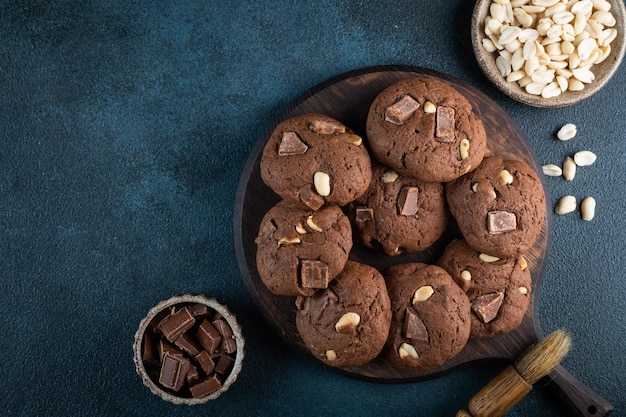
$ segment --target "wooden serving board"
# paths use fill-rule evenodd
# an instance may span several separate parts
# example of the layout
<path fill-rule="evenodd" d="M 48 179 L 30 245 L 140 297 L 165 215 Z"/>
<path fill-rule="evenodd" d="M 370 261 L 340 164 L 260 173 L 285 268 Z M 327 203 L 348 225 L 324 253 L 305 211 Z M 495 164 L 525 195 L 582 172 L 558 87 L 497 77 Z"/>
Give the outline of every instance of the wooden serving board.
<path fill-rule="evenodd" d="M 262 217 L 280 198 L 262 182 L 259 166 L 262 150 L 268 138 L 278 123 L 287 118 L 310 112 L 322 113 L 336 118 L 365 139 L 365 124 L 370 105 L 377 94 L 396 81 L 418 76 L 433 77 L 447 82 L 468 98 L 478 116 L 483 120 L 488 140 L 487 154 L 524 161 L 540 173 L 541 167 L 527 138 L 517 125 L 501 107 L 480 91 L 455 78 L 425 68 L 398 66 L 385 66 L 362 69 L 340 75 L 310 89 L 288 106 L 269 127 L 253 149 L 242 174 L 237 193 L 234 217 L 235 239 L 238 261 L 245 285 L 265 317 L 289 345 L 313 359 L 298 334 L 295 323 L 295 297 L 276 296 L 269 292 L 260 279 L 256 267 L 256 238 Z M 514 359 L 542 336 L 537 308 L 543 272 L 550 246 L 552 225 L 551 204 L 546 191 L 547 214 L 544 227 L 534 246 L 525 254 L 532 277 L 531 303 L 520 326 L 508 334 L 480 340 L 471 340 L 459 354 L 439 367 L 425 372 L 419 372 L 395 368 L 383 359 L 377 358 L 364 366 L 332 369 L 350 376 L 389 383 L 418 381 L 439 376 L 469 362 L 490 359 Z M 351 259 L 371 265 L 382 271 L 394 264 L 408 262 L 435 263 L 449 241 L 461 236 L 455 223 L 452 219 L 440 241 L 423 252 L 392 257 L 355 245 L 351 253 Z"/>

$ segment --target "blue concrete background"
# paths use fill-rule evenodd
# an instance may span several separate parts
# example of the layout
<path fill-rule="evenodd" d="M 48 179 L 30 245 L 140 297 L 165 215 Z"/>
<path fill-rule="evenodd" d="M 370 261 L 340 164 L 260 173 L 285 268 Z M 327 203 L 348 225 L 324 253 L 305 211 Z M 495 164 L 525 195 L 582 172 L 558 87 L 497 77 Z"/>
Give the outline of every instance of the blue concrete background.
<path fill-rule="evenodd" d="M 451 416 L 504 366 L 492 363 L 473 365 L 436 380 L 404 385 L 375 384 L 344 378 L 288 350 L 259 315 L 240 279 L 233 242 L 233 205 L 239 177 L 251 149 L 273 118 L 292 100 L 312 86 L 343 72 L 372 65 L 403 64 L 426 67 L 455 76 L 481 89 L 499 103 L 528 135 L 542 163 L 560 163 L 566 155 L 585 148 L 599 155 L 596 164 L 579 170 L 574 182 L 547 178 L 552 201 L 565 194 L 597 198 L 597 218 L 583 223 L 576 213 L 555 218 L 552 250 L 545 273 L 539 308 L 545 333 L 564 327 L 572 333 L 575 345 L 563 366 L 615 406 L 615 415 L 625 415 L 626 327 L 626 216 L 626 112 L 624 108 L 626 69 L 622 66 L 604 90 L 582 104 L 561 109 L 543 110 L 517 103 L 496 91 L 479 69 L 470 49 L 469 21 L 474 3 L 463 1 L 220 1 L 21 1 L 0 2 L 0 393 L 0 407 L 7 415 L 246 416 L 392 415 Z M 152 395 L 142 384 L 132 364 L 132 338 L 140 320 L 157 301 L 187 292 L 208 294 L 227 304 L 238 315 L 247 339 L 247 357 L 237 383 L 218 400 L 197 407 L 175 406 Z M 510 416 L 570 416 L 545 388 L 536 389 L 511 411 Z M 566 122 L 576 123 L 580 133 L 570 142 L 557 142 L 553 133 Z"/>

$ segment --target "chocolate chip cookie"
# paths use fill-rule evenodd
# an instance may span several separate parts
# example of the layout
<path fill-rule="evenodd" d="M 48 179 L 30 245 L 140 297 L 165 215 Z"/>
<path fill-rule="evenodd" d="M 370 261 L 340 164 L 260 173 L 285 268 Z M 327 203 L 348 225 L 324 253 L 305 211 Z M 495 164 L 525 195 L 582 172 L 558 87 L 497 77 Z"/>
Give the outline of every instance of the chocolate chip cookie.
<path fill-rule="evenodd" d="M 368 363 L 380 353 L 387 339 L 391 318 L 391 307 L 384 278 L 375 268 L 353 261 L 348 261 L 343 272 L 329 284 L 329 289 L 320 290 L 311 297 L 297 297 L 296 304 L 298 309 L 296 319 L 297 329 L 306 346 L 315 357 L 326 364 L 335 367 L 359 366 Z"/>
<path fill-rule="evenodd" d="M 371 167 L 370 156 L 363 143 L 362 139 L 351 130 L 335 119 L 324 115 L 311 113 L 291 118 L 280 123 L 274 130 L 265 146 L 261 157 L 260 166 L 262 181 L 284 200 L 301 207 L 317 210 L 325 204 L 336 204 L 342 206 L 352 201 L 363 193 L 368 187 L 371 177 Z"/>
<path fill-rule="evenodd" d="M 342 270 L 347 262 L 352 245 L 352 233 L 349 220 L 337 205 L 327 206 L 317 211 L 295 208 L 283 201 L 270 209 L 261 221 L 259 232 L 255 242 L 257 246 L 256 262 L 259 276 L 268 289 L 274 294 L 287 296 L 312 295 L 316 290 L 327 288 L 329 284 Z"/>
<path fill-rule="evenodd" d="M 438 262 L 439 266 L 446 270 L 467 295 L 471 305 L 471 338 L 485 338 L 510 332 L 519 326 L 523 319 L 530 301 L 531 285 L 531 275 L 525 259 L 522 254 L 511 258 L 503 258 L 493 262 L 489 262 L 490 258 L 482 259 L 479 252 L 472 248 L 462 238 L 453 241 L 447 246 Z"/>
<path fill-rule="evenodd" d="M 445 270 L 437 266 L 420 263 L 407 263 L 393 266 L 384 272 L 392 307 L 392 320 L 388 340 L 384 348 L 385 356 L 394 366 L 420 371 L 428 370 L 437 367 L 460 352 L 466 344 L 470 333 L 470 305 L 466 295 Z"/>
<path fill-rule="evenodd" d="M 497 257 L 514 257 L 527 251 L 535 242 L 539 236 L 545 221 L 546 208 L 544 191 L 538 176 L 530 166 L 521 161 L 505 160 L 499 156 L 486 157 L 477 169 L 446 185 L 446 196 L 451 213 L 456 220 L 463 236 L 471 247 L 481 252 Z"/>
<path fill-rule="evenodd" d="M 374 158 L 404 176 L 412 177 L 427 182 L 448 182 L 474 169 L 480 164 L 486 149 L 486 134 L 482 122 L 474 113 L 468 100 L 450 85 L 431 78 L 423 77 L 399 81 L 382 91 L 371 104 L 366 124 L 366 131 L 369 148 Z"/>
<path fill-rule="evenodd" d="M 448 221 L 448 214 L 443 183 L 427 183 L 412 178 L 399 176 L 395 171 L 377 163 L 372 163 L 372 180 L 368 189 L 364 194 L 344 209 L 351 221 L 355 240 L 366 247 L 381 251 L 390 256 L 406 253 L 415 253 L 428 248 L 442 236 Z"/>

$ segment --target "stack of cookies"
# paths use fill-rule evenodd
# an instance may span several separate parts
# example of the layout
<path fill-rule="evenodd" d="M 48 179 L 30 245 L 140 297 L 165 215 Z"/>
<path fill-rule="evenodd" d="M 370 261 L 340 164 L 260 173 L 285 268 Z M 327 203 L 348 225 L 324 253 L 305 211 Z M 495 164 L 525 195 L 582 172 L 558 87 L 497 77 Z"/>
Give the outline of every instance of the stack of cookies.
<path fill-rule="evenodd" d="M 263 150 L 260 167 L 263 181 L 283 199 L 263 217 L 257 237 L 257 270 L 262 281 L 273 294 L 296 297 L 296 329 L 312 355 L 332 367 L 361 366 L 379 357 L 392 366 L 419 371 L 433 369 L 459 353 L 470 338 L 484 338 L 509 332 L 519 326 L 530 303 L 531 277 L 523 254 L 534 245 L 542 228 L 545 214 L 545 196 L 539 179 L 530 165 L 493 156 L 486 157 L 487 140 L 482 121 L 476 116 L 469 101 L 453 87 L 432 77 L 401 80 L 382 91 L 371 104 L 366 125 L 366 138 L 362 138 L 340 122 L 325 115 L 310 113 L 285 120 L 276 127 Z M 424 251 L 443 239 L 451 214 L 462 236 L 448 243 L 436 265 L 413 262 L 398 263 L 384 271 L 350 259 L 353 243 L 390 256 Z"/>

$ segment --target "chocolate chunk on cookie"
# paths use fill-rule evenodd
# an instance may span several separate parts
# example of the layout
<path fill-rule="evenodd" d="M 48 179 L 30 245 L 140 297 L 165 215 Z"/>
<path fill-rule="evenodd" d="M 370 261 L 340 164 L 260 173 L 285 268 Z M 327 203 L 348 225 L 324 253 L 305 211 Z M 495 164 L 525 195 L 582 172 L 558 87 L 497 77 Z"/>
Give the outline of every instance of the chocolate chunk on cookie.
<path fill-rule="evenodd" d="M 438 261 L 438 265 L 445 269 L 468 296 L 472 310 L 471 321 L 471 338 L 484 338 L 507 333 L 517 328 L 522 321 L 529 306 L 532 280 L 530 272 L 526 261 L 522 255 L 509 258 L 503 258 L 493 262 L 486 262 L 481 259 L 480 252 L 470 247 L 465 240 L 458 239 L 451 242 L 446 248 Z"/>
<path fill-rule="evenodd" d="M 372 180 L 367 191 L 355 201 L 346 206 L 345 211 L 350 219 L 356 241 L 365 246 L 392 256 L 404 253 L 414 253 L 428 248 L 442 236 L 448 221 L 448 213 L 445 199 L 444 186 L 440 183 L 426 183 L 412 178 L 400 176 L 389 168 L 377 163 L 372 164 Z"/>
<path fill-rule="evenodd" d="M 470 305 L 466 295 L 445 270 L 437 266 L 418 263 L 406 263 L 393 266 L 384 272 L 392 308 L 392 319 L 388 340 L 384 349 L 384 355 L 393 365 L 403 368 L 422 371 L 437 367 L 460 352 L 467 342 L 470 334 Z"/>
<path fill-rule="evenodd" d="M 445 182 L 450 181 L 474 169 L 480 164 L 486 149 L 486 134 L 481 120 L 474 114 L 470 102 L 452 86 L 441 81 L 426 77 L 398 81 L 384 90 L 378 95 L 370 106 L 366 126 L 369 147 L 373 157 L 402 175 L 415 178 L 425 182 Z"/>
<path fill-rule="evenodd" d="M 530 166 L 521 161 L 505 160 L 497 156 L 485 157 L 477 169 L 446 185 L 446 196 L 450 210 L 457 222 L 462 235 L 470 246 L 479 251 L 497 257 L 514 257 L 527 251 L 537 240 L 545 221 L 545 195 L 539 177 Z"/>
<path fill-rule="evenodd" d="M 320 290 L 310 297 L 298 297 L 296 304 L 298 308 L 296 319 L 297 330 L 306 346 L 315 357 L 326 364 L 335 367 L 359 366 L 368 363 L 380 353 L 387 339 L 391 318 L 391 309 L 385 281 L 381 274 L 373 267 L 353 261 L 348 261 L 343 271 L 329 285 L 328 289 Z"/>
<path fill-rule="evenodd" d="M 317 210 L 325 204 L 336 204 L 342 206 L 352 201 L 366 190 L 371 178 L 370 157 L 360 137 L 337 120 L 324 115 L 311 113 L 291 118 L 280 123 L 274 130 L 264 148 L 261 158 L 260 167 L 262 180 L 280 197 L 291 204 L 303 208 Z"/>
<path fill-rule="evenodd" d="M 283 201 L 270 209 L 262 220 L 256 240 L 257 248 L 256 260 L 258 273 L 262 281 L 273 294 L 286 296 L 312 295 L 316 290 L 327 288 L 329 284 L 343 269 L 352 247 L 352 234 L 350 222 L 337 205 L 327 206 L 317 211 L 295 208 Z"/>

